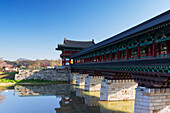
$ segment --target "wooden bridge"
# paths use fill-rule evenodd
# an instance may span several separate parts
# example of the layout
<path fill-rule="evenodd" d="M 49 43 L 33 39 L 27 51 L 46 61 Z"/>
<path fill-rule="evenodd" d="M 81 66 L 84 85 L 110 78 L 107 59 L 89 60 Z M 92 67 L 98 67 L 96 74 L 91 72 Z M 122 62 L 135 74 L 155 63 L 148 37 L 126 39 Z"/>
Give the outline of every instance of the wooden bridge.
<path fill-rule="evenodd" d="M 72 71 L 71 80 L 72 83 L 76 83 L 78 85 L 85 85 L 84 90 L 91 91 L 100 91 L 100 101 L 128 100 L 135 99 L 135 113 L 156 113 L 158 112 L 162 113 L 166 112 L 170 112 L 170 95 L 169 97 L 170 89 L 170 10 L 168 11 L 123 32 L 107 39 L 92 46 L 76 53 L 69 57 L 73 60 L 73 64 L 71 66 Z"/>
<path fill-rule="evenodd" d="M 108 79 L 112 80 L 116 80 L 133 79 L 137 82 L 139 86 L 152 87 L 170 87 L 170 10 L 153 18 L 147 21 L 129 29 L 108 39 L 107 39 L 79 52 L 72 55 L 71 57 L 74 61 L 74 64 L 70 66 L 72 67 L 72 72 L 84 74 L 89 74 L 93 76 L 103 76 Z"/>

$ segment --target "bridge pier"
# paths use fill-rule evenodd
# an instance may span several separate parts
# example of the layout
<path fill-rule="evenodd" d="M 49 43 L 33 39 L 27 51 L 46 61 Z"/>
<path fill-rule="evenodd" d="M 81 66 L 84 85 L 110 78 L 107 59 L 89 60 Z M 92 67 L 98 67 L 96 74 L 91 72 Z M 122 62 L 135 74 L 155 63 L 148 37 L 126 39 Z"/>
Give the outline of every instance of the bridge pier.
<path fill-rule="evenodd" d="M 112 80 L 104 79 L 103 81 L 102 79 L 101 85 L 100 96 L 100 100 L 103 101 L 108 101 L 123 100 L 134 100 L 135 98 L 135 88 L 137 87 L 137 83 L 135 82 L 133 82 L 135 81 L 131 79 L 129 80 Z"/>
<path fill-rule="evenodd" d="M 135 105 L 135 109 L 134 112 L 137 113 L 170 113 L 170 88 L 150 88 L 142 87 L 138 86 L 136 89 Z"/>
<path fill-rule="evenodd" d="M 85 85 L 85 77 L 89 75 L 87 74 L 77 74 L 76 77 L 76 85 L 81 86 L 81 85 Z"/>
<path fill-rule="evenodd" d="M 77 73 L 71 73 L 70 76 L 70 84 L 76 84 L 76 77 Z"/>
<path fill-rule="evenodd" d="M 85 81 L 85 90 L 88 91 L 100 91 L 101 87 L 101 81 L 105 78 L 102 76 L 92 76 L 88 75 L 90 76 L 86 76 Z"/>

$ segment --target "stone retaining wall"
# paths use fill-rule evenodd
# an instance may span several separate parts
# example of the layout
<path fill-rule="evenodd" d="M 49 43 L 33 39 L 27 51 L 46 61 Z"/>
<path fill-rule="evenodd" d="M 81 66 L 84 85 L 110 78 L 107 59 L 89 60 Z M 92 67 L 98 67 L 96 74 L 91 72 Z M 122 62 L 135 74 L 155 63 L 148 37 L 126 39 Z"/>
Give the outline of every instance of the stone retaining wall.
<path fill-rule="evenodd" d="M 68 82 L 70 81 L 70 77 L 71 71 L 69 67 L 63 67 L 65 68 L 57 69 L 51 69 L 35 70 L 19 70 L 19 73 L 15 75 L 15 80 L 23 80 L 34 79 L 34 80 L 38 79 L 43 80 L 58 81 L 64 81 Z"/>

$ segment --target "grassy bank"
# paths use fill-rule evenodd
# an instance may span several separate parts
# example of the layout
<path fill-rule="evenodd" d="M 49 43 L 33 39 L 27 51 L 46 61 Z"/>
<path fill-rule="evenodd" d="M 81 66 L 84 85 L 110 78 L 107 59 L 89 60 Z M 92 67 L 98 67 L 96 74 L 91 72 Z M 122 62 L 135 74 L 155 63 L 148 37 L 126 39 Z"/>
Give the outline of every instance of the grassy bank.
<path fill-rule="evenodd" d="M 17 84 L 56 84 L 65 83 L 67 82 L 56 81 L 42 80 L 32 80 L 34 79 L 26 80 L 14 80 L 15 76 L 15 74 L 18 72 L 2 72 L 0 75 L 0 83 L 6 84 L 4 83 L 8 84 L 12 84 L 10 83 Z"/>
<path fill-rule="evenodd" d="M 19 73 L 17 72 L 1 72 L 0 75 L 0 79 L 7 79 L 14 80 L 15 76 L 16 73 Z"/>

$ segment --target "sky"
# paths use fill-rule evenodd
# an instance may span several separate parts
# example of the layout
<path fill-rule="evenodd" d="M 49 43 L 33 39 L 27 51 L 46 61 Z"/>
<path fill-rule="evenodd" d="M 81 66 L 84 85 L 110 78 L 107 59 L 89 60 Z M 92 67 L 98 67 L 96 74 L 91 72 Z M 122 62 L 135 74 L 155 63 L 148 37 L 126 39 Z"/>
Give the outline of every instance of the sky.
<path fill-rule="evenodd" d="M 124 31 L 149 19 L 170 9 L 170 0 L 0 0 L 0 57 L 6 60 L 16 60 L 19 58 L 25 58 L 33 60 L 40 59 L 51 59 L 55 60 L 58 59 L 61 52 L 55 50 L 57 45 L 63 43 L 64 38 L 71 40 L 86 41 L 94 39 L 95 43 L 97 43 L 108 38 Z"/>

